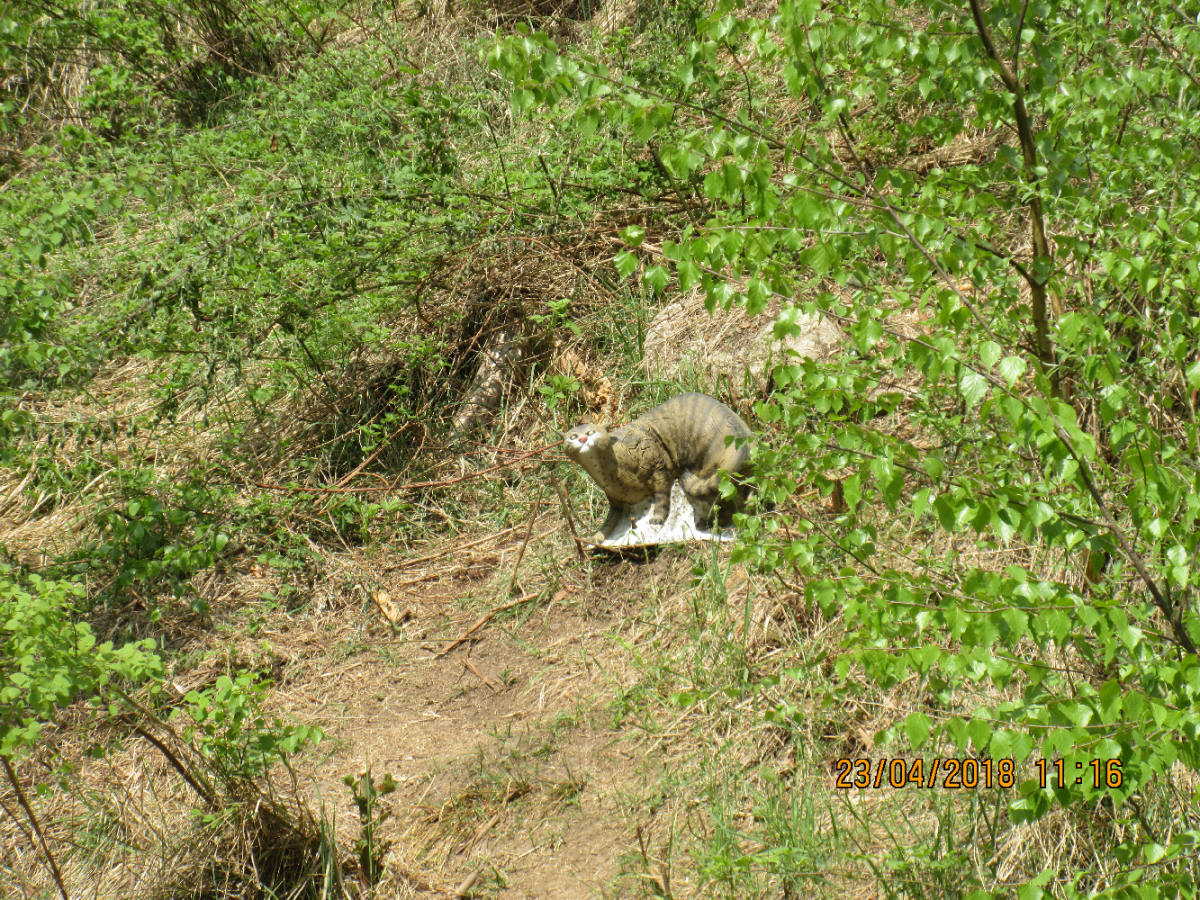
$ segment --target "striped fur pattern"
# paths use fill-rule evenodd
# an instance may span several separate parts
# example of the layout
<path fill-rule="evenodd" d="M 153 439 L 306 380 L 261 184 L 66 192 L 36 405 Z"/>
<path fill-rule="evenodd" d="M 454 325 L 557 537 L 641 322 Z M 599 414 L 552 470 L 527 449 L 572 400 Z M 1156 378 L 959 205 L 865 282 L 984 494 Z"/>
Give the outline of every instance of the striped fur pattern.
<path fill-rule="evenodd" d="M 751 431 L 742 419 L 718 400 L 701 393 L 686 393 L 669 400 L 630 423 L 610 432 L 604 425 L 586 422 L 566 432 L 565 451 L 571 459 L 581 465 L 610 499 L 610 513 L 595 540 L 599 544 L 612 531 L 626 507 L 649 497 L 653 497 L 649 524 L 661 525 L 669 514 L 671 486 L 676 479 L 697 511 L 697 525 L 718 502 L 720 470 L 743 476 L 749 470 Z M 741 508 L 748 490 L 740 485 L 732 504 L 718 505 L 719 521 L 725 526 L 735 509 Z"/>

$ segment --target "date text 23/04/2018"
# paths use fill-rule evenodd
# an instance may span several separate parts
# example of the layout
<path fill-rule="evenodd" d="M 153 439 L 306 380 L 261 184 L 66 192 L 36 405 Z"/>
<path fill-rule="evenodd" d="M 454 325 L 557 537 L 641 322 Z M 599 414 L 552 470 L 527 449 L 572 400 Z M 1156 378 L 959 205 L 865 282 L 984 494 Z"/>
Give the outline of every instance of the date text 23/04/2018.
<path fill-rule="evenodd" d="M 1014 787 L 1020 778 L 1015 761 L 1011 758 L 992 759 L 956 758 L 909 759 L 884 757 L 876 760 L 865 758 L 838 758 L 834 762 L 837 789 L 848 789 L 921 787 L 951 790 L 999 787 L 1005 789 Z M 1120 759 L 1095 758 L 1087 761 L 1035 760 L 1033 766 L 1040 787 L 1062 788 L 1088 785 L 1096 789 L 1120 788 L 1123 783 Z"/>

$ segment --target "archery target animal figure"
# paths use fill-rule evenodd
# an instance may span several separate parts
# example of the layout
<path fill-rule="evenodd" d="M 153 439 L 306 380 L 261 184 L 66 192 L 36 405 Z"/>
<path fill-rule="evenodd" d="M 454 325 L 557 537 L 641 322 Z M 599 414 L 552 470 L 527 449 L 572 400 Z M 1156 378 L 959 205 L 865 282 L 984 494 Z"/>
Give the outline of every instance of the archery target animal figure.
<path fill-rule="evenodd" d="M 565 453 L 583 467 L 610 500 L 610 512 L 594 541 L 601 544 L 611 535 L 627 509 L 649 497 L 653 499 L 647 524 L 657 527 L 666 521 L 670 511 L 672 485 L 677 480 L 696 513 L 697 524 L 706 519 L 716 503 L 721 524 L 727 524 L 734 510 L 742 507 L 749 489 L 740 483 L 732 503 L 718 503 L 720 470 L 725 470 L 735 477 L 746 474 L 749 468 L 752 432 L 743 420 L 725 405 L 703 393 L 686 393 L 670 399 L 627 425 L 610 431 L 603 424 L 583 423 L 565 433 Z"/>

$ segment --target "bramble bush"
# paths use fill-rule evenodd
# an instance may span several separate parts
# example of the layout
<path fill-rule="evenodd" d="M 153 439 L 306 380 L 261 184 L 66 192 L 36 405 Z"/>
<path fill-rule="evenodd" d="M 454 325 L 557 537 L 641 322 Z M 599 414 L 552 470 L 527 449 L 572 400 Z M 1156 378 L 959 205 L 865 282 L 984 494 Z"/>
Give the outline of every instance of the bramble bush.
<path fill-rule="evenodd" d="M 162 663 L 153 639 L 131 642 L 115 648 L 112 642 L 97 643 L 88 623 L 74 621 L 74 607 L 85 594 L 84 586 L 75 582 L 46 580 L 34 574 L 21 579 L 11 566 L 0 565 L 0 625 L 3 648 L 0 658 L 0 755 L 10 757 L 34 747 L 46 724 L 54 721 L 59 709 L 81 696 L 103 705 L 118 699 L 109 689 L 114 681 L 139 683 L 162 676 Z"/>
<path fill-rule="evenodd" d="M 47 580 L 35 574 L 23 576 L 7 565 L 0 568 L 0 636 L 3 640 L 0 673 L 0 754 L 9 759 L 34 747 L 47 725 L 54 723 L 61 709 L 80 699 L 118 724 L 131 715 L 144 724 L 157 721 L 152 712 L 131 698 L 128 690 L 147 685 L 153 698 L 164 676 L 162 657 L 153 638 L 116 645 L 110 641 L 98 643 L 88 623 L 76 621 L 76 605 L 87 596 L 82 584 Z M 206 760 L 206 766 L 192 770 L 193 776 L 207 768 L 227 785 L 262 777 L 271 763 L 321 739 L 320 729 L 284 723 L 263 713 L 260 700 L 269 685 L 248 672 L 232 677 L 221 675 L 212 689 L 190 691 L 172 717 L 182 722 L 180 737 Z"/>
<path fill-rule="evenodd" d="M 284 722 L 263 712 L 262 701 L 269 684 L 249 673 L 219 677 L 212 688 L 188 692 L 166 723 L 134 696 L 140 693 L 152 703 L 162 698 L 163 660 L 153 638 L 118 645 L 97 642 L 87 622 L 76 621 L 77 605 L 87 594 L 82 584 L 21 575 L 9 566 L 0 566 L 0 761 L 39 842 L 45 860 L 62 895 L 67 896 L 63 876 L 14 767 L 13 759 L 36 750 L 62 788 L 88 792 L 71 778 L 71 768 L 46 745 L 45 735 L 67 705 L 81 703 L 109 725 L 118 739 L 92 744 L 88 753 L 97 757 L 117 751 L 131 732 L 149 741 L 172 765 L 174 772 L 195 791 L 203 824 L 218 828 L 274 815 L 278 821 L 286 810 L 261 782 L 272 767 L 324 738 L 319 728 Z M 303 828 L 293 828 L 298 843 L 307 846 Z M 38 785 L 38 794 L 49 794 L 49 785 Z"/>

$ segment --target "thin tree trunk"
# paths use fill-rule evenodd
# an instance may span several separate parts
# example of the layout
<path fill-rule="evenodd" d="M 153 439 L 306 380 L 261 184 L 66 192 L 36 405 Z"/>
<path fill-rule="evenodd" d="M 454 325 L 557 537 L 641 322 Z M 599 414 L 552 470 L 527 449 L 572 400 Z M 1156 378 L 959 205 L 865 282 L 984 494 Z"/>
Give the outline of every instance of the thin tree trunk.
<path fill-rule="evenodd" d="M 1046 281 L 1038 275 L 1038 261 L 1047 266 L 1052 265 L 1053 259 L 1046 232 L 1044 214 L 1041 198 L 1034 195 L 1029 204 L 1034 264 L 1022 272 L 1031 289 L 1031 306 L 1038 359 L 1043 372 L 1048 373 L 1053 393 L 1057 396 L 1061 395 L 1057 356 L 1051 339 L 1048 305 L 1053 305 L 1056 316 L 1062 314 L 1062 309 L 1046 289 Z M 1020 34 L 1023 27 L 1025 6 L 1023 6 L 1013 39 L 1013 53 L 1011 69 L 1001 56 L 986 25 L 982 0 L 968 0 L 978 33 L 988 54 L 996 64 L 1001 79 L 1013 98 L 1013 108 L 1027 181 L 1031 184 L 1037 183 L 1037 152 L 1032 125 L 1026 108 L 1023 89 L 1019 79 Z"/>

